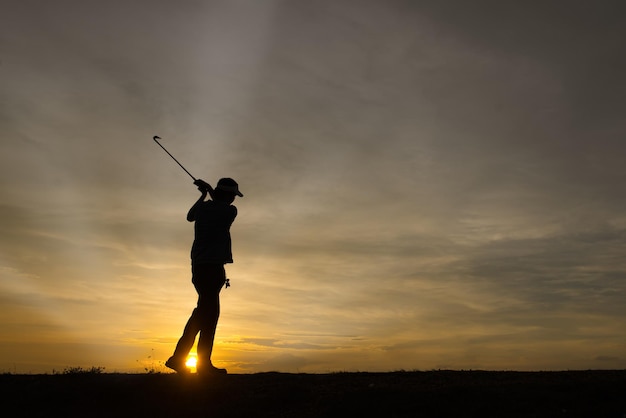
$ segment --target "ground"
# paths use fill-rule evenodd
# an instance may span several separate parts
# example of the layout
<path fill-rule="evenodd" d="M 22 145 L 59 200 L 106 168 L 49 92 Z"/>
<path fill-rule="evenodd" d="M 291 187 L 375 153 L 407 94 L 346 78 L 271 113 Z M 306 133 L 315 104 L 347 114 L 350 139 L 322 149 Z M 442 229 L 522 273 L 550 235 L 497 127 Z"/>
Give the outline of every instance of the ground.
<path fill-rule="evenodd" d="M 365 373 L 301 374 L 267 373 L 219 376 L 203 380 L 194 375 L 183 377 L 173 374 L 66 373 L 47 375 L 0 375 L 0 398 L 5 409 L 11 411 L 11 417 L 143 417 L 390 417 L 603 417 L 626 418 L 626 370 L 605 371 L 529 372 L 450 371 Z"/>

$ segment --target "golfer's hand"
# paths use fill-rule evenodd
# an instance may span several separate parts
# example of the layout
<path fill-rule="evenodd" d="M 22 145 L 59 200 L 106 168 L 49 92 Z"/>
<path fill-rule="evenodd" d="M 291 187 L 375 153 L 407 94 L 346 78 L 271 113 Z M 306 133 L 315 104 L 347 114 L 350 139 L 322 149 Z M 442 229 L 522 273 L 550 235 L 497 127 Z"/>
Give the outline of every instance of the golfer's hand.
<path fill-rule="evenodd" d="M 198 190 L 202 192 L 204 194 L 208 192 L 212 189 L 210 185 L 204 181 L 200 179 L 198 179 L 194 181 L 194 185 L 198 186 Z"/>

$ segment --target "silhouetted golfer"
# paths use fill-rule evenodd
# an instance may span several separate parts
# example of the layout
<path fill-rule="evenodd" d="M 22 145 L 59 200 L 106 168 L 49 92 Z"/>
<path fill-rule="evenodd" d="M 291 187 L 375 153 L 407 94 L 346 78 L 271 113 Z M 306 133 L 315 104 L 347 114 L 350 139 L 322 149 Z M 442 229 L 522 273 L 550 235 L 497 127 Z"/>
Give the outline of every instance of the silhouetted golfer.
<path fill-rule="evenodd" d="M 196 335 L 200 333 L 197 349 L 197 374 L 226 374 L 226 369 L 216 368 L 211 361 L 211 357 L 215 333 L 220 311 L 219 294 L 224 284 L 228 287 L 224 265 L 232 262 L 230 227 L 237 215 L 237 208 L 232 204 L 236 196 L 243 197 L 236 182 L 230 178 L 221 178 L 214 189 L 202 180 L 194 181 L 202 195 L 189 211 L 186 219 L 194 223 L 195 236 L 191 252 L 192 268 L 192 282 L 198 294 L 198 302 L 189 319 L 173 354 L 166 362 L 166 366 L 180 373 L 187 373 L 189 370 L 185 364 L 189 353 L 195 341 Z M 212 199 L 204 201 L 208 193 Z"/>

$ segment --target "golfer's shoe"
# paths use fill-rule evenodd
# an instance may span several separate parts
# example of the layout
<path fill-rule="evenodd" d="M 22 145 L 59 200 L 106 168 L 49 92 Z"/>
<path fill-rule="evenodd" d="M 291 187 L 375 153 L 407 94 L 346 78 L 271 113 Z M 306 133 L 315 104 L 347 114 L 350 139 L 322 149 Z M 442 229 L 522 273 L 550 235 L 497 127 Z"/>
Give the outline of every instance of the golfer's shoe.
<path fill-rule="evenodd" d="M 208 365 L 202 366 L 197 368 L 197 373 L 202 376 L 227 375 L 227 370 L 224 368 L 218 368 L 214 366 L 211 364 Z"/>
<path fill-rule="evenodd" d="M 175 371 L 180 374 L 189 374 L 190 372 L 189 368 L 186 365 L 184 360 L 177 359 L 173 357 L 171 357 L 165 362 L 165 366 Z"/>

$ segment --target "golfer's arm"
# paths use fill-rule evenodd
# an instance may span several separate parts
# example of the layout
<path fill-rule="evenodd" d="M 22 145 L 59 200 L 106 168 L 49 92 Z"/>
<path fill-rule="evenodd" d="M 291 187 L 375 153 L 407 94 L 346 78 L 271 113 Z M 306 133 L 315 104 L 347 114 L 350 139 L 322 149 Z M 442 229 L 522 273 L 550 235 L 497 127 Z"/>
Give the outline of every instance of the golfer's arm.
<path fill-rule="evenodd" d="M 203 203 L 207 193 L 203 193 L 202 195 L 195 203 L 190 209 L 187 215 L 187 220 L 190 222 L 194 222 L 196 218 L 195 217 L 196 211 L 199 205 Z"/>

